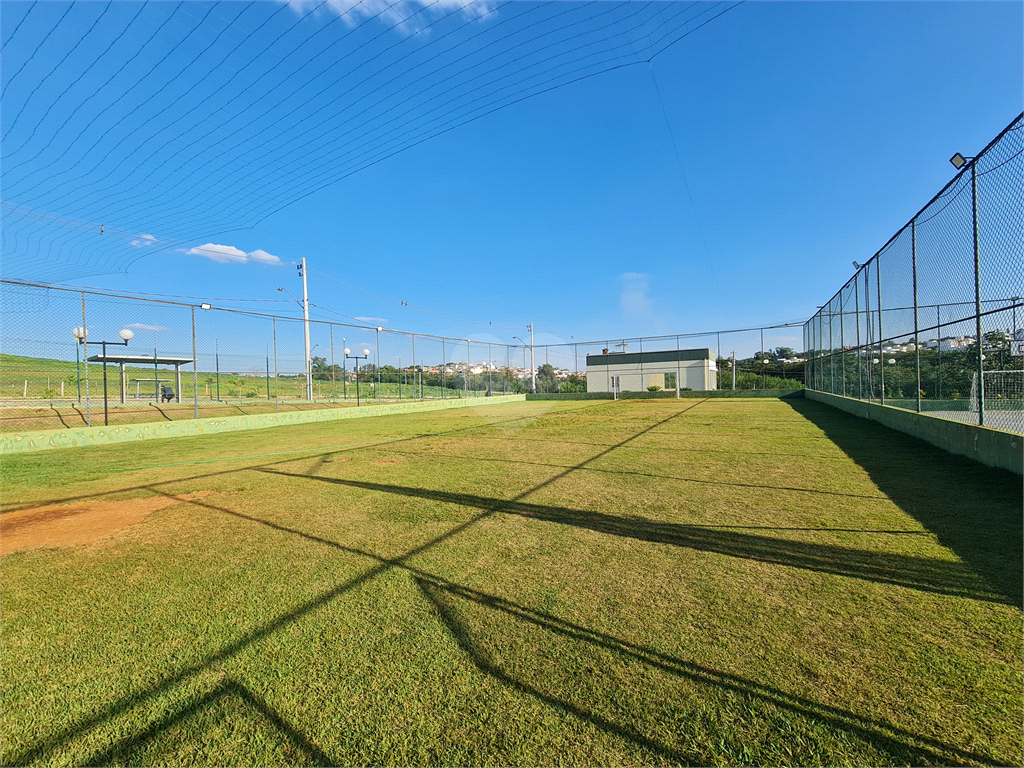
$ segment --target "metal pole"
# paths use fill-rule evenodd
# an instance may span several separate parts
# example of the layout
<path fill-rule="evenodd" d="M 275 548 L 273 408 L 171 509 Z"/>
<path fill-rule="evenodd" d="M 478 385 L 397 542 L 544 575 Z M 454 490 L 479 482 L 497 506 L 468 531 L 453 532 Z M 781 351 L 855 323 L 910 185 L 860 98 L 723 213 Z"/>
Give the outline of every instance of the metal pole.
<path fill-rule="evenodd" d="M 936 398 L 941 400 L 941 313 L 941 309 L 940 305 L 936 305 L 936 316 L 937 320 L 936 333 L 937 337 L 936 356 Z"/>
<path fill-rule="evenodd" d="M 108 394 L 107 389 L 106 342 L 101 340 L 101 342 L 103 353 L 103 386 L 104 408 L 104 426 L 108 426 Z"/>
<path fill-rule="evenodd" d="M 510 361 L 510 347 L 506 344 L 506 369 L 505 374 L 503 377 L 504 381 L 503 388 L 503 393 L 507 395 L 508 393 L 508 387 L 510 383 L 509 379 L 511 374 Z"/>
<path fill-rule="evenodd" d="M 343 399 L 347 401 L 347 354 L 343 359 Z M 343 337 L 343 348 L 344 350 L 347 340 L 347 339 Z"/>
<path fill-rule="evenodd" d="M 376 330 L 376 349 L 375 364 L 377 376 L 377 388 L 378 404 L 381 404 L 381 371 L 379 345 L 379 338 L 380 326 Z"/>
<path fill-rule="evenodd" d="M 981 281 L 978 202 L 977 173 L 977 159 L 971 160 L 972 180 L 973 247 L 974 257 L 976 327 L 977 361 L 979 425 L 984 426 L 985 420 L 985 408 L 984 385 L 982 321 L 981 314 Z"/>
<path fill-rule="evenodd" d="M 414 367 L 416 366 L 415 359 L 416 361 L 415 348 L 415 334 L 412 334 L 412 363 Z M 419 394 L 419 399 L 422 399 L 422 371 L 418 371 L 419 387 L 418 386 Z M 419 367 L 422 368 L 422 365 Z"/>
<path fill-rule="evenodd" d="M 873 324 L 870 307 L 869 277 L 867 268 L 864 270 L 865 292 L 866 346 L 871 355 L 874 353 L 870 351 L 873 346 Z M 871 356 L 865 356 L 868 396 L 869 403 L 873 398 L 873 369 L 874 367 Z"/>
<path fill-rule="evenodd" d="M 861 360 L 863 356 L 863 351 L 861 347 L 860 328 L 859 297 L 859 281 L 856 274 L 854 278 L 855 297 L 856 334 L 858 387 L 858 399 L 863 400 L 863 382 L 861 364 Z"/>
<path fill-rule="evenodd" d="M 333 338 L 333 322 L 329 326 L 330 337 L 331 357 L 332 388 L 332 401 L 336 401 L 336 371 Z"/>
<path fill-rule="evenodd" d="M 81 293 L 82 313 L 82 322 L 83 336 L 81 341 L 83 348 L 83 356 L 85 360 L 86 407 L 87 425 L 91 427 L 91 403 L 89 381 L 89 377 L 87 337 L 86 312 L 85 296 L 84 291 Z"/>
<path fill-rule="evenodd" d="M 534 354 L 534 335 L 533 324 L 531 321 L 529 328 L 531 337 L 530 344 L 530 354 L 531 376 L 531 392 L 536 394 L 536 370 Z"/>
<path fill-rule="evenodd" d="M 269 358 L 270 360 L 269 351 L 268 349 L 268 353 L 266 356 L 266 382 L 268 401 L 272 400 L 271 399 L 270 374 Z"/>
<path fill-rule="evenodd" d="M 919 414 L 922 410 L 921 377 L 919 327 L 918 292 L 917 269 L 916 230 L 916 219 L 911 222 L 912 250 L 912 274 L 914 309 L 914 324 L 915 330 L 914 337 L 916 364 L 916 409 Z"/>
<path fill-rule="evenodd" d="M 359 377 L 359 371 L 358 358 L 357 356 L 357 361 L 355 365 L 356 367 L 356 380 L 357 402 L 357 408 L 359 407 L 360 403 Z"/>
<path fill-rule="evenodd" d="M 488 379 L 487 384 L 487 391 L 490 392 L 492 387 L 491 382 L 492 353 L 491 347 L 491 343 L 488 341 L 488 360 L 487 375 Z"/>
<path fill-rule="evenodd" d="M 762 373 L 762 389 L 766 389 L 766 380 L 765 375 L 766 375 L 764 359 L 764 350 L 763 327 L 760 331 L 760 334 L 761 360 L 760 358 Z"/>
<path fill-rule="evenodd" d="M 470 395 L 470 372 L 471 358 L 470 339 L 467 337 L 467 364 L 465 378 L 465 386 L 467 399 Z"/>
<path fill-rule="evenodd" d="M 875 259 L 876 283 L 876 289 L 879 318 L 878 327 L 879 334 L 880 386 L 880 402 L 883 406 L 885 402 L 884 368 L 885 364 L 883 348 L 884 337 L 883 324 L 882 296 L 881 292 L 880 273 L 880 256 Z"/>
<path fill-rule="evenodd" d="M 158 370 L 158 353 L 157 348 L 155 345 L 153 358 L 154 362 L 154 392 L 155 404 L 159 405 L 161 400 L 160 396 Z"/>
<path fill-rule="evenodd" d="M 78 398 L 78 404 L 81 405 L 81 374 L 80 353 L 79 348 L 81 345 L 77 338 L 75 343 L 76 355 L 76 373 Z"/>
<path fill-rule="evenodd" d="M 736 369 L 736 354 L 734 350 L 732 353 L 732 390 L 736 389 L 737 372 Z"/>
<path fill-rule="evenodd" d="M 193 351 L 193 368 L 194 408 L 194 418 L 199 419 L 198 406 L 198 363 L 196 333 L 195 316 L 194 305 L 191 308 L 192 333 Z M 269 397 L 269 380 L 268 382 L 268 399 Z"/>
<path fill-rule="evenodd" d="M 445 340 L 442 336 L 442 359 L 441 363 L 442 391 L 442 399 L 446 398 L 446 382 L 445 359 L 446 354 L 445 349 Z"/>
<path fill-rule="evenodd" d="M 311 372 L 311 356 L 310 339 L 309 308 L 306 269 L 306 260 L 304 256 L 301 260 L 301 273 L 303 284 L 303 303 L 304 325 L 305 351 L 306 391 L 308 401 L 313 401 L 313 394 Z"/>
<path fill-rule="evenodd" d="M 841 290 L 839 296 L 840 303 L 839 307 L 840 311 L 839 315 L 840 319 L 840 354 L 842 381 L 842 396 L 846 397 L 846 389 L 845 385 L 846 379 L 845 340 L 843 312 L 844 298 Z"/>
<path fill-rule="evenodd" d="M 273 333 L 274 355 L 274 390 L 275 412 L 279 412 L 279 382 L 278 361 L 276 337 L 276 317 L 272 319 L 273 321 Z"/>
<path fill-rule="evenodd" d="M 402 372 L 401 357 L 399 357 L 398 385 L 399 391 L 399 401 L 403 400 L 402 399 L 402 377 L 401 379 Z"/>
<path fill-rule="evenodd" d="M 215 338 L 215 360 L 216 382 L 216 388 L 217 402 L 221 401 L 219 378 L 219 340 Z M 276 347 L 276 332 L 275 334 L 275 349 Z M 154 354 L 154 360 L 155 358 L 155 352 Z"/>
<path fill-rule="evenodd" d="M 677 364 L 676 381 L 676 398 L 681 399 L 681 362 L 679 358 L 680 344 L 680 339 L 679 335 L 676 335 L 676 346 L 677 356 L 676 360 Z"/>

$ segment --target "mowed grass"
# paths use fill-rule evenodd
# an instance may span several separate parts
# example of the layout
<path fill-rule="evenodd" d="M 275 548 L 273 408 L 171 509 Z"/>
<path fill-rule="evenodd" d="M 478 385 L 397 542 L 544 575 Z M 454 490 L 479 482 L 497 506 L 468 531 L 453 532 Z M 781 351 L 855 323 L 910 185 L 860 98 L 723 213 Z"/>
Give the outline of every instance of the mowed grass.
<path fill-rule="evenodd" d="M 3 512 L 60 500 L 140 498 L 205 490 L 218 493 L 162 510 L 104 540 L 79 548 L 12 553 L 2 559 L 0 761 L 4 764 L 379 764 L 1020 765 L 1022 761 L 1021 481 L 809 400 L 650 400 L 632 402 L 528 403 L 8 457 L 2 462 Z"/>

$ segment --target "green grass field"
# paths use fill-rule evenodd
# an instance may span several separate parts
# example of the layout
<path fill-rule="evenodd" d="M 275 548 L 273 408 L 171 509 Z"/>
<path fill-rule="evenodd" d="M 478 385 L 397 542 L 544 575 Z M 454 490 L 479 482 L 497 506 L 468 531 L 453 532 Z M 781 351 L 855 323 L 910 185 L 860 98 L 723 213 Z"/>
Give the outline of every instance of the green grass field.
<path fill-rule="evenodd" d="M 5 457 L 2 468 L 3 517 L 34 505 L 88 499 L 129 500 L 199 491 L 216 493 L 161 510 L 91 545 L 15 552 L 2 558 L 0 760 L 4 765 L 211 764 L 471 764 L 1020 765 L 1022 761 L 1022 516 L 1020 476 L 989 469 L 818 403 L 800 400 L 535 402 Z"/>

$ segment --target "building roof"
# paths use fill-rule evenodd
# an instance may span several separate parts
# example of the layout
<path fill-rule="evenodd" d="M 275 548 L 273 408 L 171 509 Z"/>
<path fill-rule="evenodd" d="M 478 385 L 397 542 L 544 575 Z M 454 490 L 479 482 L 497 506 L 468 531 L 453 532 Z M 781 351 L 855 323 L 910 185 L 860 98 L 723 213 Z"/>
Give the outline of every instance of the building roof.
<path fill-rule="evenodd" d="M 702 349 L 695 349 L 626 353 L 622 352 L 592 355 L 587 355 L 586 362 L 588 367 L 637 364 L 670 363 L 681 361 L 714 360 L 714 350 L 707 348 Z"/>
<path fill-rule="evenodd" d="M 109 353 L 105 356 L 101 354 L 88 357 L 88 362 L 97 362 L 150 365 L 156 364 L 173 365 L 182 365 L 194 362 L 192 358 L 178 357 L 158 356 L 154 359 L 154 355 L 141 355 L 113 354 Z"/>

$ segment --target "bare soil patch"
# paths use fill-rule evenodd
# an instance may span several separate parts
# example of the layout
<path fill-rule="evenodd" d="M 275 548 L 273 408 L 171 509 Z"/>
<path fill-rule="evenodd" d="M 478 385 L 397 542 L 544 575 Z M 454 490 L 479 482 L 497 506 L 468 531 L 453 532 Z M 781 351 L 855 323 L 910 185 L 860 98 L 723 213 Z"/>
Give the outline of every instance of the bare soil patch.
<path fill-rule="evenodd" d="M 214 491 L 200 491 L 176 496 L 165 496 L 119 501 L 100 500 L 34 507 L 4 514 L 0 520 L 0 556 L 16 551 L 45 547 L 69 547 L 92 543 L 141 520 L 152 512 L 209 495 Z"/>

